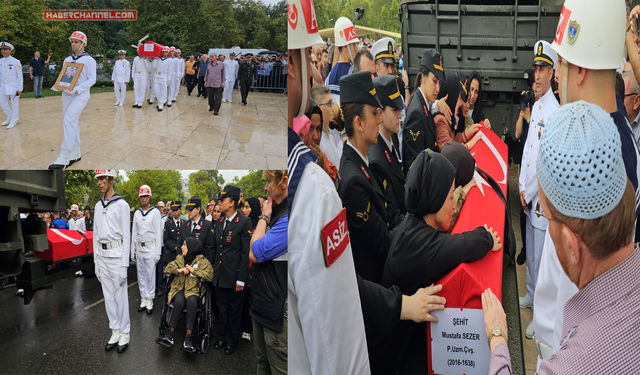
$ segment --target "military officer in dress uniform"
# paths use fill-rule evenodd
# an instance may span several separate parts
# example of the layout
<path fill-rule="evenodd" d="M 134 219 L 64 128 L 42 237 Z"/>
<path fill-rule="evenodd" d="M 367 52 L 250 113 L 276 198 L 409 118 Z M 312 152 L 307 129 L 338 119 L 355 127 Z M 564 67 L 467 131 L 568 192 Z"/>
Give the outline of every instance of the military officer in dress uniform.
<path fill-rule="evenodd" d="M 96 83 L 96 62 L 89 54 L 84 51 L 87 41 L 87 37 L 83 32 L 75 31 L 70 37 L 71 47 L 74 53 L 65 59 L 63 63 L 72 63 L 83 64 L 84 66 L 72 91 L 67 89 L 62 92 L 63 116 L 63 136 L 60 154 L 53 164 L 49 166 L 49 169 L 64 169 L 77 161 L 81 160 L 79 118 L 90 97 L 90 88 Z M 53 87 L 52 90 L 59 91 Z"/>
<path fill-rule="evenodd" d="M 387 202 L 387 215 L 391 223 L 397 223 L 403 219 L 406 213 L 404 202 L 405 178 L 399 158 L 398 151 L 392 141 L 392 135 L 397 133 L 399 129 L 399 123 L 404 105 L 396 81 L 396 77 L 392 75 L 383 75 L 373 79 L 373 83 L 383 108 L 383 122 L 378 125 L 378 139 L 377 144 L 370 147 L 367 154 L 371 167 L 375 172 Z"/>
<path fill-rule="evenodd" d="M 152 57 L 146 57 L 147 61 L 147 86 L 148 100 L 148 104 L 153 104 L 155 96 L 155 74 L 157 66 L 158 58 Z"/>
<path fill-rule="evenodd" d="M 226 355 L 231 355 L 234 351 L 241 332 L 241 325 L 242 307 L 244 299 L 244 286 L 249 283 L 249 255 L 252 226 L 251 219 L 240 214 L 237 209 L 240 196 L 240 188 L 228 184 L 222 191 L 220 200 L 221 218 L 216 222 L 215 231 L 214 257 L 210 261 L 214 267 L 212 284 L 216 289 L 216 305 L 218 310 L 219 322 L 218 340 L 214 345 L 214 349 L 219 350 L 224 347 Z"/>
<path fill-rule="evenodd" d="M 91 217 L 91 210 L 90 206 L 86 205 L 85 204 L 84 211 L 84 217 L 83 217 L 85 224 L 85 230 L 89 231 L 93 231 L 93 220 Z"/>
<path fill-rule="evenodd" d="M 534 51 L 535 82 L 533 87 L 538 99 L 533 106 L 529 123 L 529 130 L 523 152 L 519 180 L 520 202 L 525 211 L 526 218 L 526 278 L 527 292 L 524 297 L 520 297 L 519 302 L 521 308 L 532 308 L 545 235 L 548 224 L 546 217 L 533 214 L 539 201 L 538 184 L 536 173 L 536 161 L 539 150 L 541 136 L 550 117 L 555 110 L 560 106 L 551 89 L 551 80 L 553 76 L 553 70 L 557 63 L 557 54 L 546 41 L 539 41 L 535 44 Z M 525 333 L 526 338 L 533 338 L 533 323 L 529 323 Z"/>
<path fill-rule="evenodd" d="M 0 50 L 2 57 L 0 60 L 0 105 L 7 118 L 1 125 L 6 127 L 8 125 L 7 129 L 15 127 L 19 118 L 19 97 L 23 90 L 23 83 L 22 66 L 19 60 L 10 55 L 14 48 L 12 44 L 2 41 L 0 44 Z"/>
<path fill-rule="evenodd" d="M 116 101 L 115 105 L 122 107 L 124 103 L 126 95 L 126 87 L 129 81 L 131 74 L 131 66 L 128 60 L 125 59 L 126 55 L 126 50 L 119 50 L 119 59 L 114 64 L 112 75 L 112 82 L 114 85 L 114 89 L 116 97 Z"/>
<path fill-rule="evenodd" d="M 85 231 L 86 229 L 85 223 L 85 219 L 78 216 L 78 206 L 74 204 L 71 207 L 72 218 L 69 221 L 69 229 L 72 230 L 78 230 Z"/>
<path fill-rule="evenodd" d="M 139 195 L 141 202 L 141 207 L 134 213 L 131 240 L 131 261 L 136 261 L 138 283 L 141 299 L 141 303 L 138 309 L 138 313 L 146 310 L 147 314 L 151 314 L 153 310 L 153 298 L 155 297 L 156 275 L 156 264 L 160 261 L 163 233 L 163 229 L 160 211 L 150 204 L 151 190 L 148 185 L 142 185 L 139 190 Z"/>
<path fill-rule="evenodd" d="M 176 48 L 175 55 L 173 61 L 173 89 L 170 96 L 171 102 L 175 102 L 179 93 L 180 85 L 185 73 L 185 63 L 184 59 L 180 56 L 181 54 L 181 50 Z"/>
<path fill-rule="evenodd" d="M 137 56 L 133 59 L 133 64 L 131 72 L 131 77 L 134 83 L 134 94 L 135 100 L 133 108 L 141 108 L 143 102 L 145 97 L 145 89 L 147 86 L 148 73 L 148 69 L 149 61 L 145 57 Z"/>
<path fill-rule="evenodd" d="M 187 203 L 186 208 L 188 212 L 187 221 L 184 228 L 180 232 L 181 237 L 177 248 L 180 249 L 182 245 L 187 238 L 196 238 L 200 239 L 204 247 L 204 256 L 208 259 L 213 259 L 214 233 L 212 222 L 205 220 L 202 214 L 201 199 L 194 195 Z"/>
<path fill-rule="evenodd" d="M 112 335 L 105 347 L 105 351 L 111 351 L 117 347 L 120 354 L 128 348 L 130 337 L 130 323 L 127 282 L 127 270 L 129 265 L 130 247 L 130 208 L 127 202 L 113 190 L 113 182 L 116 176 L 116 170 L 96 170 L 95 174 L 100 190 L 104 195 L 95 207 L 95 219 L 93 235 L 93 245 L 96 276 L 101 283 L 105 306 L 109 320 L 109 326 L 112 331 Z"/>
<path fill-rule="evenodd" d="M 170 107 L 171 103 L 167 103 L 168 87 L 170 80 L 170 76 L 172 72 L 172 64 L 171 60 L 168 56 L 170 49 L 168 46 L 164 46 L 162 50 L 162 56 L 157 60 L 156 65 L 154 83 L 154 93 L 158 101 L 157 110 L 161 112 L 165 103 Z"/>
<path fill-rule="evenodd" d="M 381 104 L 378 98 L 376 89 L 373 85 L 370 71 L 349 74 L 340 79 L 341 111 L 348 140 L 343 149 L 340 165 L 340 180 L 338 192 L 346 209 L 347 224 L 350 232 L 356 273 L 366 280 L 380 283 L 391 239 L 389 218 L 386 211 L 388 206 L 377 175 L 371 167 L 367 157 L 368 149 L 378 141 L 378 124 L 382 121 Z"/>
<path fill-rule="evenodd" d="M 256 68 L 255 64 L 251 60 L 254 54 L 248 53 L 244 55 L 245 60 L 239 64 L 238 73 L 238 79 L 240 84 L 241 96 L 243 105 L 247 105 L 247 96 L 250 88 L 253 83 L 257 82 L 256 73 Z"/>
<path fill-rule="evenodd" d="M 415 157 L 424 149 L 430 149 L 433 151 L 438 152 L 436 137 L 435 124 L 433 118 L 433 104 L 436 103 L 437 97 L 440 90 L 440 86 L 445 80 L 444 71 L 442 63 L 442 57 L 439 52 L 433 49 L 427 49 L 423 51 L 420 64 L 419 81 L 420 83 L 413 96 L 409 104 L 405 123 L 403 129 L 402 143 L 403 142 L 402 154 L 403 167 L 406 174 Z"/>
<path fill-rule="evenodd" d="M 239 63 L 235 60 L 236 52 L 231 52 L 229 59 L 223 62 L 225 69 L 225 84 L 223 92 L 223 97 L 222 101 L 232 103 L 232 97 L 233 89 L 238 78 L 239 67 Z"/>
<path fill-rule="evenodd" d="M 181 230 L 186 225 L 185 221 L 180 218 L 181 210 L 181 201 L 175 201 L 171 203 L 171 217 L 166 220 L 164 224 L 164 232 L 163 236 L 164 240 L 164 249 L 162 257 L 162 260 L 165 265 L 174 260 L 179 251 L 181 244 L 179 244 Z"/>

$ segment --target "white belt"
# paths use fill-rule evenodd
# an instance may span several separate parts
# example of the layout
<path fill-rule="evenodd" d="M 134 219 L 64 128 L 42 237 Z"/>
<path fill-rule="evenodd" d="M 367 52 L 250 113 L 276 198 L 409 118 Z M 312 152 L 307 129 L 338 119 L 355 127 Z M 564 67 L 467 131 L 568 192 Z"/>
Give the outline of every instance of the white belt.
<path fill-rule="evenodd" d="M 141 242 L 136 241 L 136 244 L 140 245 L 142 247 L 148 247 L 153 245 L 155 241 L 153 240 L 149 241 Z"/>
<path fill-rule="evenodd" d="M 107 250 L 121 247 L 122 246 L 122 242 L 123 241 L 119 240 L 117 241 L 116 241 L 108 243 L 100 243 L 101 246 L 103 250 Z"/>
<path fill-rule="evenodd" d="M 548 345 L 538 339 L 534 333 L 533 339 L 535 347 L 538 353 L 538 356 L 543 360 L 549 360 L 552 356 L 554 353 L 553 348 L 548 346 Z"/>

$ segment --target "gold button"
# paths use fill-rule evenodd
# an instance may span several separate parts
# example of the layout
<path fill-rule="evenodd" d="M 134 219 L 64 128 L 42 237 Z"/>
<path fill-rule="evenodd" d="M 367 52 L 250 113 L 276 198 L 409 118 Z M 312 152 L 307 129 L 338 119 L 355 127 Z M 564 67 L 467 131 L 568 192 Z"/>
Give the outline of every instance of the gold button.
<path fill-rule="evenodd" d="M 222 253 L 219 254 L 222 255 Z"/>
<path fill-rule="evenodd" d="M 527 167 L 529 167 L 529 163 L 528 162 Z"/>
<path fill-rule="evenodd" d="M 221 264 L 221 260 L 219 263 Z"/>

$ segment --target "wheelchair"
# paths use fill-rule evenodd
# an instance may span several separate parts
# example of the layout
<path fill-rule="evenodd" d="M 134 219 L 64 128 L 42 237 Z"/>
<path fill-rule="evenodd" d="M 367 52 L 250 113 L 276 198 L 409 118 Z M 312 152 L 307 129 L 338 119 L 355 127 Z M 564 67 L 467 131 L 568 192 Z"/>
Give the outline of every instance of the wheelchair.
<path fill-rule="evenodd" d="M 193 335 L 194 349 L 190 350 L 182 346 L 181 350 L 191 354 L 199 353 L 204 354 L 208 351 L 213 323 L 212 320 L 212 302 L 210 284 L 204 278 L 200 278 L 198 288 L 201 296 L 198 300 L 198 307 L 196 316 L 196 320 L 192 334 Z M 172 274 L 164 274 L 163 301 L 161 319 L 159 330 L 159 335 L 155 343 L 167 347 L 172 347 L 162 339 L 170 328 L 170 322 L 172 314 L 181 314 L 181 321 L 186 327 L 186 310 L 187 306 L 181 311 L 174 311 L 173 306 L 173 300 L 170 304 L 167 300 L 173 279 L 176 276 Z"/>

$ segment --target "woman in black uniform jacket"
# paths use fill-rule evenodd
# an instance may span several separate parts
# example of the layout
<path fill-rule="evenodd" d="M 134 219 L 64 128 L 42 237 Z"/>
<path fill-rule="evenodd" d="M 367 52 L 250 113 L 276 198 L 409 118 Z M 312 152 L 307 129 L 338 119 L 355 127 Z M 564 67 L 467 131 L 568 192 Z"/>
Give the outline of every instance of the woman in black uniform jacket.
<path fill-rule="evenodd" d="M 397 134 L 400 120 L 404 106 L 398 87 L 395 76 L 385 75 L 372 79 L 383 108 L 383 122 L 378 125 L 379 132 L 377 144 L 370 147 L 367 154 L 372 168 L 375 172 L 379 184 L 385 195 L 387 203 L 387 213 L 391 227 L 397 226 L 404 218 L 406 212 L 404 202 L 404 192 L 405 178 L 397 149 L 392 142 L 392 135 Z"/>
<path fill-rule="evenodd" d="M 455 187 L 455 168 L 442 154 L 423 151 L 417 157 L 407 176 L 407 187 L 404 195 L 409 214 L 396 230 L 389 252 L 382 281 L 383 286 L 397 285 L 403 294 L 412 294 L 420 288 L 430 285 L 438 281 L 461 263 L 475 261 L 482 258 L 491 250 L 497 250 L 501 248 L 497 234 L 491 228 L 479 227 L 471 231 L 453 235 L 445 232 L 449 229 L 454 203 L 453 194 Z M 395 370 L 400 369 L 402 373 L 414 374 L 427 372 L 427 346 L 426 325 L 407 322 L 401 322 L 392 339 L 388 340 L 388 349 L 398 356 Z"/>
<path fill-rule="evenodd" d="M 341 120 L 344 124 L 348 139 L 344 146 L 340 164 L 340 182 L 338 188 L 338 193 L 346 209 L 347 223 L 350 233 L 356 273 L 366 280 L 380 283 L 390 241 L 389 224 L 386 212 L 386 204 L 384 195 L 378 183 L 378 179 L 370 167 L 366 156 L 369 147 L 377 142 L 378 125 L 382 120 L 381 106 L 372 82 L 370 72 L 366 71 L 345 76 L 340 80 L 341 104 Z"/>
<path fill-rule="evenodd" d="M 432 103 L 436 102 L 440 87 L 445 79 L 442 63 L 442 55 L 433 49 L 423 50 L 420 71 L 416 78 L 415 91 L 410 99 L 405 122 L 403 129 L 403 153 L 402 158 L 405 174 L 406 174 L 416 156 L 424 149 L 429 149 L 438 152 L 435 125 L 433 118 L 431 109 Z"/>

